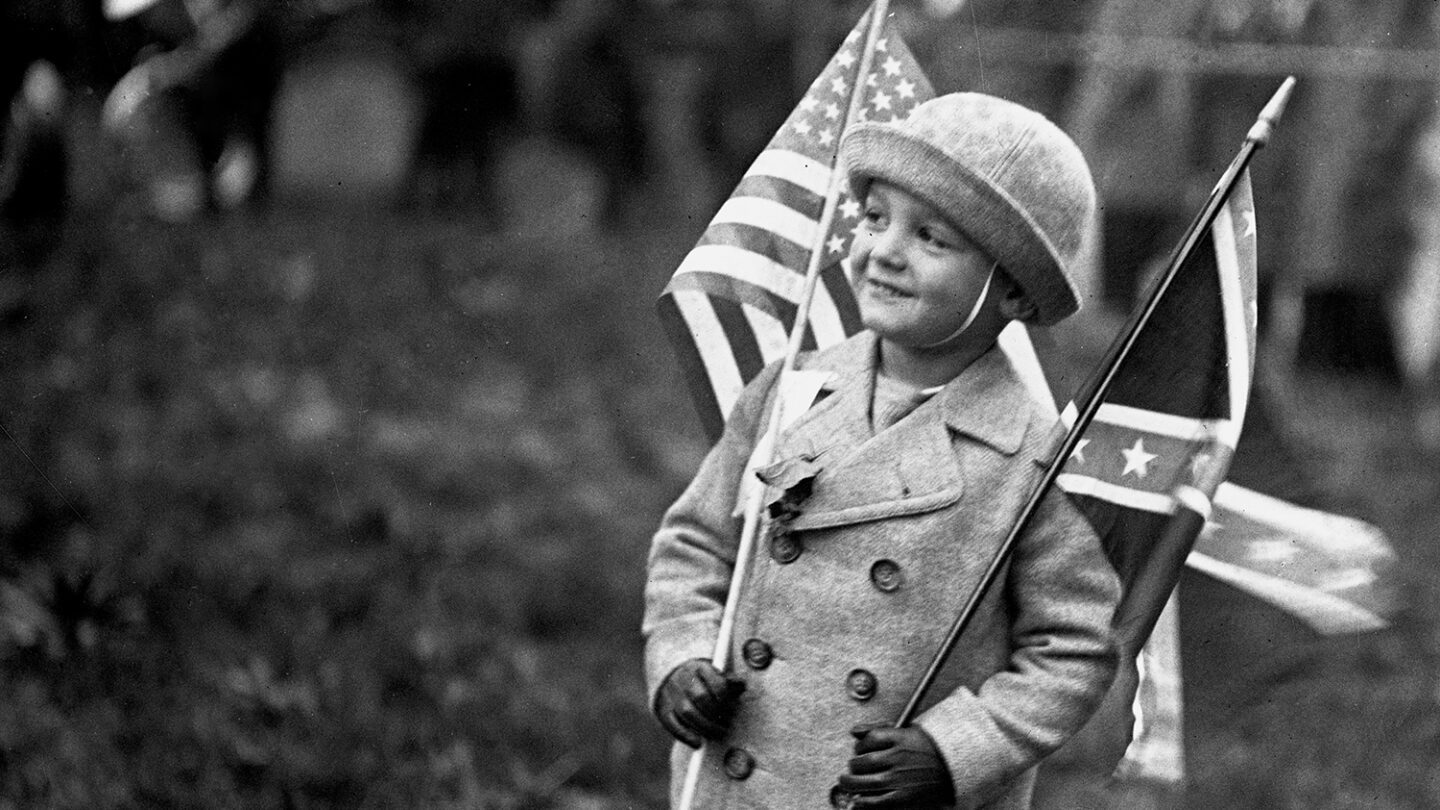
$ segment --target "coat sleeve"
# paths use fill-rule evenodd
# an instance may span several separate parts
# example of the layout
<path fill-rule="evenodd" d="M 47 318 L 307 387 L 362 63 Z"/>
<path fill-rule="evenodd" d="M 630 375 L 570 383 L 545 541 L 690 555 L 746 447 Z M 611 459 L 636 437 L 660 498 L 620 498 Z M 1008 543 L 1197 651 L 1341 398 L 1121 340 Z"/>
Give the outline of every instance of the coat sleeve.
<path fill-rule="evenodd" d="M 679 664 L 694 658 L 708 658 L 712 656 L 733 569 L 743 519 L 735 513 L 741 477 L 753 452 L 758 430 L 766 418 L 767 404 L 779 370 L 778 362 L 768 367 L 742 391 L 719 441 L 708 453 L 691 483 L 665 514 L 649 550 L 642 631 L 645 638 L 645 678 L 652 707 L 661 682 Z"/>
<path fill-rule="evenodd" d="M 936 742 L 950 770 L 959 809 L 980 807 L 1007 791 L 1013 781 L 1077 733 L 1100 703 L 1114 676 L 1117 659 L 1110 623 L 1119 597 L 1119 581 L 1090 525 L 1062 492 L 1052 491 L 1016 545 L 1005 584 L 1012 617 L 1009 666 L 986 680 L 976 692 L 961 686 L 918 717 L 917 722 Z"/>

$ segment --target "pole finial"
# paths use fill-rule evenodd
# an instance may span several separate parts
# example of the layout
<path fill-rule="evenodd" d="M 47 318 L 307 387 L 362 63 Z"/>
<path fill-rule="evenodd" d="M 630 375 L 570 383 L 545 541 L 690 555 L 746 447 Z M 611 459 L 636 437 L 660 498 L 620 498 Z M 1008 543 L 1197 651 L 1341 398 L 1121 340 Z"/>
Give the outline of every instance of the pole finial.
<path fill-rule="evenodd" d="M 1276 124 L 1282 116 L 1296 82 L 1296 78 L 1292 75 L 1287 77 L 1263 109 L 1246 137 L 1247 141 L 1255 142 L 1259 147 L 1267 144 Z"/>

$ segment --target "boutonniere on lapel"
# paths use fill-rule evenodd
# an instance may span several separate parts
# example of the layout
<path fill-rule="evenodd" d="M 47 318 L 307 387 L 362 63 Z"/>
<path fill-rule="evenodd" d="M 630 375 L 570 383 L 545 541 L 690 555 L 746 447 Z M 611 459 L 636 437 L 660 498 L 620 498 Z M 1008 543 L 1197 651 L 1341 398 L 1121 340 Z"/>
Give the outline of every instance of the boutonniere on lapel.
<path fill-rule="evenodd" d="M 788 523 L 800 514 L 800 506 L 811 494 L 815 479 L 823 468 L 816 464 L 814 455 L 805 454 L 778 461 L 755 471 L 756 476 L 769 487 L 779 491 L 779 495 L 767 503 L 767 512 L 772 521 Z"/>

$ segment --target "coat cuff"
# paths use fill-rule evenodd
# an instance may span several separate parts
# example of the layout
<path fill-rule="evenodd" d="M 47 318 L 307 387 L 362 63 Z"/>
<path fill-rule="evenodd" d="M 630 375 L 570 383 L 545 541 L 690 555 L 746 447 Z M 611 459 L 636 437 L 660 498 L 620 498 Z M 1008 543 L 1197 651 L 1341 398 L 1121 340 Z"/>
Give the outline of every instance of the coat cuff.
<path fill-rule="evenodd" d="M 1039 757 L 1032 757 L 997 726 L 979 698 L 967 688 L 961 687 L 922 714 L 915 722 L 934 740 L 949 770 L 956 800 L 956 810 L 984 807 L 1010 790 L 1016 778 L 1038 762 Z"/>
<path fill-rule="evenodd" d="M 660 686 L 668 675 L 678 666 L 686 661 L 698 658 L 711 659 L 719 627 L 707 618 L 688 621 L 675 621 L 654 632 L 646 644 L 645 661 L 645 673 L 649 705 L 653 708 Z"/>

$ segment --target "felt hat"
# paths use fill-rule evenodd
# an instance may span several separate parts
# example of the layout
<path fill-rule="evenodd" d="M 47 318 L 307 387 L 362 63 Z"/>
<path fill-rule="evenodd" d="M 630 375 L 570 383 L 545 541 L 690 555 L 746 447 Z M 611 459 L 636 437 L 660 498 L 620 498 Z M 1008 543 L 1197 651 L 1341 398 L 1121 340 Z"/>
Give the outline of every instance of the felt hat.
<path fill-rule="evenodd" d="M 884 123 L 864 122 L 849 128 L 840 149 L 853 195 L 862 200 L 872 180 L 879 179 L 894 184 L 933 205 L 1001 265 L 1039 309 L 1034 323 L 1048 326 L 1074 313 L 1080 306 L 1071 271 L 1096 205 L 1095 185 L 1085 159 L 1073 141 L 1045 116 L 1018 104 L 985 94 L 966 92 L 939 96 L 918 106 L 907 119 Z"/>

